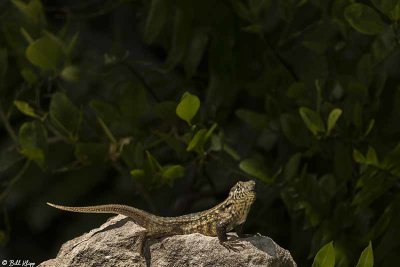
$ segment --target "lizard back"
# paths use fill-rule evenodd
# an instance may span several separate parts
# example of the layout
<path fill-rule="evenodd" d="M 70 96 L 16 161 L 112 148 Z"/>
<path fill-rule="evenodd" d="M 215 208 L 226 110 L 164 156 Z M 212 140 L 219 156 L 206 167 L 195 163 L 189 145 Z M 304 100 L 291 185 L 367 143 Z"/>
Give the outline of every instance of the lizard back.
<path fill-rule="evenodd" d="M 213 236 L 217 236 L 217 227 L 219 223 L 226 222 L 226 230 L 230 231 L 236 226 L 244 223 L 246 219 L 251 206 L 255 199 L 256 195 L 254 190 L 255 186 L 255 181 L 249 181 L 247 182 L 239 182 L 231 189 L 228 197 L 221 203 L 210 209 L 203 211 L 175 217 L 165 217 L 157 216 L 142 210 L 132 207 L 124 205 L 114 204 L 80 207 L 71 207 L 46 203 L 49 205 L 58 209 L 74 212 L 87 213 L 109 213 L 125 215 L 130 218 L 136 223 L 146 229 L 149 236 L 158 236 L 180 234 L 200 233 L 204 235 Z"/>

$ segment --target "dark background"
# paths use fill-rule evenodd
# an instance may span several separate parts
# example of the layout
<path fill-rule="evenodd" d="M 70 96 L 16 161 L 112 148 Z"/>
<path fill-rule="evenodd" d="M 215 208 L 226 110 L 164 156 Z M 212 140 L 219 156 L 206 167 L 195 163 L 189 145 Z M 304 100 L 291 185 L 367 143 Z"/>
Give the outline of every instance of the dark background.
<path fill-rule="evenodd" d="M 400 6 L 394 1 L 362 1 L 358 5 L 349 0 L 314 0 L 294 1 L 248 0 L 220 1 L 213 0 L 91 1 L 7 1 L 0 1 L 0 192 L 1 216 L 0 225 L 1 259 L 28 259 L 37 263 L 55 256 L 61 244 L 101 224 L 109 215 L 73 214 L 51 209 L 45 202 L 74 206 L 119 203 L 134 206 L 160 215 L 173 216 L 206 209 L 223 200 L 234 182 L 251 178 L 256 180 L 258 197 L 249 215 L 244 232 L 265 234 L 291 252 L 299 266 L 309 266 L 321 246 L 333 241 L 337 266 L 355 266 L 362 251 L 371 240 L 376 266 L 394 266 L 400 246 L 400 148 L 399 31 Z M 185 122 L 175 110 L 188 93 L 189 99 L 200 99 L 200 109 Z"/>

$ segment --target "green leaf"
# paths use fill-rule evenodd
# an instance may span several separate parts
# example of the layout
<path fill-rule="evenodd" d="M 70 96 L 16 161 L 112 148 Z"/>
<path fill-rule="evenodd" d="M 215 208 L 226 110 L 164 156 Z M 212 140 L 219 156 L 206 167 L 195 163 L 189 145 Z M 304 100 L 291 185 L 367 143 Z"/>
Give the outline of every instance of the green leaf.
<path fill-rule="evenodd" d="M 200 129 L 200 130 L 196 132 L 192 139 L 189 143 L 186 149 L 188 151 L 198 150 L 199 151 L 203 150 L 203 147 L 206 140 L 207 129 Z"/>
<path fill-rule="evenodd" d="M 28 16 L 30 16 L 28 6 L 29 5 L 25 3 L 21 0 L 12 0 L 12 3 L 23 13 Z"/>
<path fill-rule="evenodd" d="M 394 21 L 398 21 L 400 18 L 400 2 L 396 1 L 397 2 L 392 11 L 390 12 L 389 17 Z"/>
<path fill-rule="evenodd" d="M 327 126 L 328 124 L 327 131 L 327 135 L 329 136 L 332 130 L 335 126 L 342 113 L 342 110 L 338 108 L 334 108 L 330 113 L 328 117 L 328 119 Z"/>
<path fill-rule="evenodd" d="M 400 19 L 400 2 L 397 0 L 371 0 L 371 1 L 375 6 L 378 9 L 382 12 L 393 21 L 396 21 Z"/>
<path fill-rule="evenodd" d="M 375 119 L 371 119 L 365 132 L 363 136 L 364 137 L 366 137 L 372 130 L 375 124 Z"/>
<path fill-rule="evenodd" d="M 307 228 L 315 227 L 320 224 L 321 220 L 321 217 L 319 213 L 312 204 L 308 201 L 306 201 L 300 200 L 297 204 L 296 202 L 297 209 L 303 209 L 305 214 L 306 220 L 304 227 L 304 229 L 309 229 Z M 308 193 L 311 194 L 315 193 L 312 191 Z"/>
<path fill-rule="evenodd" d="M 221 151 L 222 149 L 222 143 L 221 136 L 219 135 L 213 134 L 211 137 L 211 142 L 210 149 L 213 151 Z"/>
<path fill-rule="evenodd" d="M 20 29 L 21 33 L 25 39 L 29 44 L 33 44 L 35 40 L 32 37 L 26 30 L 25 28 L 21 27 Z"/>
<path fill-rule="evenodd" d="M 245 159 L 240 162 L 239 167 L 241 170 L 254 177 L 257 178 L 262 181 L 269 184 L 273 182 L 274 178 L 268 175 L 269 172 L 265 165 L 265 164 L 261 159 L 257 158 L 247 158 L 249 159 Z"/>
<path fill-rule="evenodd" d="M 236 150 L 232 147 L 227 144 L 223 144 L 223 151 L 225 152 L 229 155 L 235 160 L 237 161 L 240 160 L 240 156 L 237 151 L 238 150 Z"/>
<path fill-rule="evenodd" d="M 72 37 L 65 50 L 66 55 L 69 57 L 71 56 L 72 52 L 76 45 L 77 41 L 79 37 L 79 32 L 76 32 L 73 37 Z"/>
<path fill-rule="evenodd" d="M 214 131 L 217 127 L 218 125 L 217 123 L 213 123 L 213 124 L 207 132 L 204 139 L 205 139 L 206 142 L 209 138 L 210 138 Z"/>
<path fill-rule="evenodd" d="M 313 110 L 310 109 L 306 107 L 301 107 L 299 110 L 300 115 L 308 129 L 313 133 L 313 135 L 319 138 L 320 134 L 324 132 L 325 131 L 325 127 L 321 118 L 319 114 Z"/>
<path fill-rule="evenodd" d="M 58 46 L 62 51 L 65 56 L 66 54 L 65 46 L 63 41 L 56 35 L 46 30 L 43 30 L 43 36 L 48 38 L 54 42 L 54 43 L 58 45 Z"/>
<path fill-rule="evenodd" d="M 12 2 L 29 20 L 35 24 L 40 24 L 45 25 L 46 23 L 45 14 L 44 16 L 43 6 L 40 0 L 30 0 L 28 4 L 25 4 L 25 2 L 20 0 L 12 0 Z"/>
<path fill-rule="evenodd" d="M 146 151 L 147 160 L 145 163 L 146 168 L 145 169 L 146 173 L 154 174 L 155 173 L 162 171 L 162 167 L 154 156 L 148 151 Z"/>
<path fill-rule="evenodd" d="M 355 3 L 348 6 L 345 10 L 345 18 L 353 28 L 362 33 L 372 35 L 378 34 L 384 31 L 386 27 L 386 25 L 381 19 L 378 13 L 374 10 L 366 5 L 359 3 Z"/>
<path fill-rule="evenodd" d="M 297 153 L 293 155 L 286 164 L 283 171 L 283 175 L 285 179 L 289 180 L 295 177 L 298 173 L 299 167 L 300 167 L 300 163 L 302 158 L 302 154 L 301 153 Z"/>
<path fill-rule="evenodd" d="M 164 166 L 162 170 L 162 177 L 168 181 L 171 182 L 176 179 L 182 177 L 183 177 L 185 169 L 180 165 L 172 165 L 170 166 Z"/>
<path fill-rule="evenodd" d="M 302 43 L 304 47 L 308 48 L 309 50 L 321 55 L 324 54 L 327 49 L 332 45 L 333 35 L 335 31 L 332 27 L 333 27 L 332 23 L 326 20 L 322 20 L 318 22 L 311 25 L 308 29 L 304 31 L 304 35 Z"/>
<path fill-rule="evenodd" d="M 168 5 L 169 7 L 169 1 L 165 0 L 152 0 L 150 8 L 145 25 L 145 36 L 146 42 L 151 43 L 153 43 L 162 30 L 166 24 L 166 22 L 169 10 Z"/>
<path fill-rule="evenodd" d="M 27 102 L 21 101 L 16 100 L 15 102 L 14 100 L 14 104 L 18 109 L 18 110 L 22 112 L 22 113 L 31 117 L 37 118 L 41 118 L 35 112 L 35 111 Z"/>
<path fill-rule="evenodd" d="M 60 74 L 60 77 L 64 80 L 70 82 L 74 82 L 79 81 L 80 77 L 79 76 L 80 72 L 79 68 L 75 66 L 70 65 L 65 67 L 64 67 Z"/>
<path fill-rule="evenodd" d="M 170 50 L 168 52 L 168 57 L 166 61 L 166 68 L 170 70 L 176 66 L 183 58 L 190 43 L 192 33 L 193 11 L 193 7 L 190 1 L 181 1 L 179 6 L 177 4 L 176 12 L 173 17 L 174 21 L 173 31 L 172 36 L 172 42 Z"/>
<path fill-rule="evenodd" d="M 40 122 L 35 121 L 33 122 L 27 122 L 22 125 L 19 131 L 19 138 L 20 152 L 29 159 L 35 161 L 41 168 L 45 168 L 45 160 L 47 152 L 47 134 L 46 130 Z"/>
<path fill-rule="evenodd" d="M 145 175 L 145 171 L 141 169 L 135 169 L 131 170 L 130 174 L 135 178 L 143 178 Z"/>
<path fill-rule="evenodd" d="M 191 125 L 191 121 L 196 114 L 200 106 L 200 102 L 199 98 L 195 95 L 190 94 L 189 92 L 185 92 L 182 97 L 181 100 L 176 109 L 176 113 L 181 119 L 186 121 L 189 125 Z"/>
<path fill-rule="evenodd" d="M 370 236 L 374 238 L 381 236 L 388 230 L 388 228 L 393 220 L 394 211 L 392 203 L 391 205 L 387 206 L 384 210 L 380 215 L 378 220 L 372 228 L 370 232 Z"/>
<path fill-rule="evenodd" d="M 282 131 L 287 139 L 291 142 L 299 146 L 308 146 L 310 142 L 310 138 L 311 139 L 306 127 L 305 127 L 303 122 L 300 120 L 299 116 L 295 116 L 294 114 L 288 113 L 281 114 L 280 121 Z"/>
<path fill-rule="evenodd" d="M 204 146 L 208 139 L 209 139 L 216 128 L 218 126 L 217 123 L 214 123 L 208 130 L 206 129 L 201 129 L 198 131 L 196 133 L 192 138 L 188 145 L 186 149 L 186 151 L 196 151 L 200 152 L 204 151 Z"/>
<path fill-rule="evenodd" d="M 66 95 L 60 92 L 53 94 L 51 101 L 49 110 L 50 120 L 54 125 L 60 132 L 62 134 L 67 137 L 72 141 L 76 141 L 77 137 L 77 133 L 79 129 L 82 115 L 78 108 L 74 105 L 72 103 Z"/>
<path fill-rule="evenodd" d="M 312 267 L 334 267 L 335 263 L 335 251 L 333 245 L 333 241 L 331 241 L 331 242 L 325 245 L 319 250 L 314 259 L 314 261 L 312 265 Z"/>
<path fill-rule="evenodd" d="M 320 178 L 319 183 L 320 188 L 322 189 L 325 194 L 324 193 L 325 198 L 327 196 L 332 197 L 335 195 L 336 189 L 336 183 L 335 176 L 331 174 L 326 174 Z"/>
<path fill-rule="evenodd" d="M 368 246 L 365 248 L 361 254 L 357 264 L 356 267 L 373 267 L 374 263 L 374 259 L 372 246 L 371 241 L 370 241 Z"/>
<path fill-rule="evenodd" d="M 267 124 L 267 118 L 265 114 L 261 114 L 250 110 L 244 109 L 237 109 L 235 113 L 237 117 L 248 124 L 252 127 L 257 130 L 262 130 Z"/>
<path fill-rule="evenodd" d="M 374 165 L 377 166 L 379 162 L 377 156 L 375 149 L 373 147 L 369 146 L 368 149 L 366 157 L 366 164 Z"/>
<path fill-rule="evenodd" d="M 31 86 L 35 84 L 38 80 L 37 76 L 33 73 L 31 69 L 25 68 L 21 70 L 21 75 L 26 82 Z"/>
<path fill-rule="evenodd" d="M 28 60 L 34 65 L 44 70 L 55 70 L 60 64 L 63 58 L 63 54 L 62 47 L 60 47 L 59 43 L 55 41 L 47 36 L 46 36 L 37 40 L 33 43 L 28 46 L 25 53 Z"/>
<path fill-rule="evenodd" d="M 364 156 L 361 152 L 356 149 L 354 149 L 353 152 L 353 158 L 356 162 L 361 164 L 365 164 L 366 160 Z"/>
<path fill-rule="evenodd" d="M 238 16 L 245 21 L 250 21 L 252 18 L 251 12 L 250 11 L 245 4 L 239 1 L 232 1 L 232 5 L 233 9 Z"/>
<path fill-rule="evenodd" d="M 184 67 L 186 74 L 187 77 L 190 78 L 194 75 L 203 57 L 204 53 L 206 50 L 209 39 L 208 33 L 206 30 L 202 29 L 198 29 L 192 34 L 194 34 L 189 45 L 185 55 L 184 63 Z"/>
<path fill-rule="evenodd" d="M 257 34 L 261 36 L 262 35 L 264 30 L 262 25 L 258 24 L 253 24 L 242 28 L 243 31 L 250 33 Z"/>

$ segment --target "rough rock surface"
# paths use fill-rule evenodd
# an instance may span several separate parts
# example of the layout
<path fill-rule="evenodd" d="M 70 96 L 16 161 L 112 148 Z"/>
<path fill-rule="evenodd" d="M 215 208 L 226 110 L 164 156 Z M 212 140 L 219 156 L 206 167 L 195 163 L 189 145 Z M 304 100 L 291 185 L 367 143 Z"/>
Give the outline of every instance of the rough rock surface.
<path fill-rule="evenodd" d="M 56 258 L 44 262 L 38 265 L 42 267 L 69 266 L 154 266 L 227 266 L 231 267 L 242 266 L 291 267 L 297 266 L 289 252 L 276 244 L 272 239 L 262 236 L 256 236 L 240 239 L 243 248 L 238 252 L 229 251 L 224 247 L 220 245 L 216 237 L 209 237 L 198 234 L 171 236 L 147 241 L 144 250 L 144 258 L 141 252 L 145 233 L 145 229 L 135 224 L 124 216 L 120 215 L 110 219 L 100 227 L 67 242 L 62 246 Z M 232 233 L 231 238 L 235 238 Z"/>

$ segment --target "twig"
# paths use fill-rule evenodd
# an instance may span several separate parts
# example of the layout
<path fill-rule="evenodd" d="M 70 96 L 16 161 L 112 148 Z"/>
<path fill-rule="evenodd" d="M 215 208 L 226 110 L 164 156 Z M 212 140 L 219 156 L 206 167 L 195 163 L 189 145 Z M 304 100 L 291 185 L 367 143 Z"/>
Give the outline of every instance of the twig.
<path fill-rule="evenodd" d="M 2 193 L 0 196 L 0 202 L 1 202 L 6 198 L 10 191 L 10 190 L 15 183 L 21 178 L 29 167 L 31 162 L 30 160 L 27 160 L 23 166 L 17 174 L 9 183 L 7 187 Z"/>
<path fill-rule="evenodd" d="M 300 80 L 298 76 L 291 65 L 289 65 L 286 61 L 280 54 L 278 50 L 276 49 L 262 36 L 262 38 L 265 42 L 266 44 L 272 52 L 275 57 L 280 64 L 290 73 L 292 77 L 295 81 L 299 81 Z"/>
<path fill-rule="evenodd" d="M 18 145 L 18 139 L 16 134 L 9 122 L 7 117 L 3 110 L 1 103 L 0 104 L 0 118 L 3 123 L 5 128 L 9 135 L 16 145 L 17 147 Z"/>
<path fill-rule="evenodd" d="M 157 102 L 161 102 L 161 101 L 154 91 L 148 84 L 144 78 L 136 69 L 126 62 L 120 62 L 120 64 L 126 67 L 140 82 L 143 86 L 148 92 Z"/>
<path fill-rule="evenodd" d="M 116 138 L 114 136 L 103 120 L 99 117 L 97 117 L 97 120 L 99 123 L 104 132 L 110 141 L 111 142 L 114 144 L 118 143 L 117 142 Z"/>

